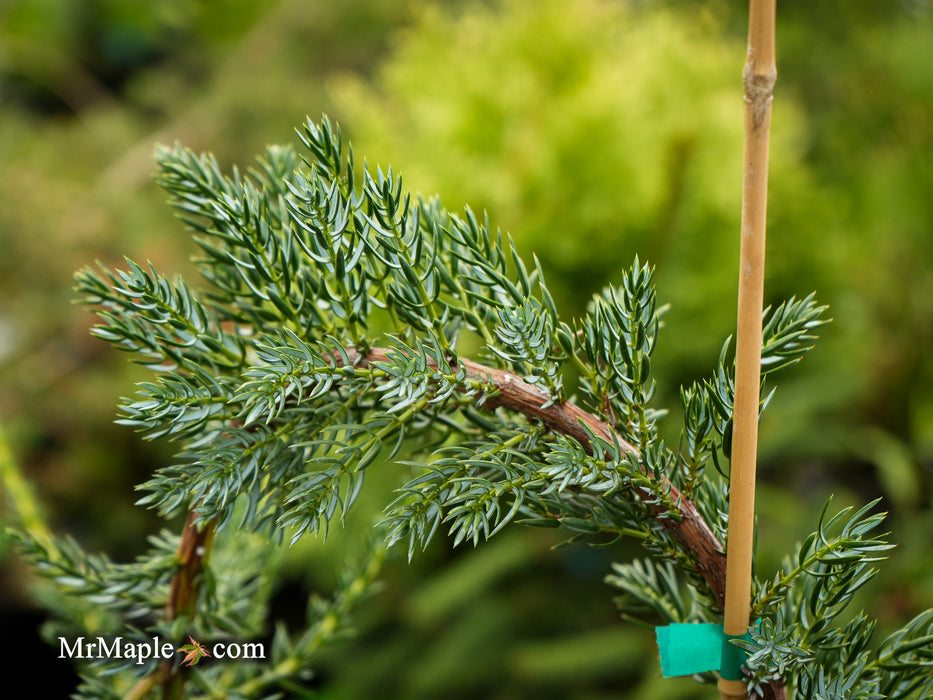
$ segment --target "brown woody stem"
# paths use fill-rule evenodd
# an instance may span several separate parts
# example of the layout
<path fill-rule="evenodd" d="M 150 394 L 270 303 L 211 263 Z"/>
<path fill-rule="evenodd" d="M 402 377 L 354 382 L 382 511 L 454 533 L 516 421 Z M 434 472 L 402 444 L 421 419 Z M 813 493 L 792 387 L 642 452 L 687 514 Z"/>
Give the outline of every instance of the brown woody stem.
<path fill-rule="evenodd" d="M 179 561 L 179 568 L 172 580 L 165 611 L 166 619 L 172 621 L 180 615 L 191 615 L 195 610 L 199 577 L 203 571 L 205 560 L 212 544 L 216 528 L 216 521 L 211 521 L 199 529 L 196 523 L 198 516 L 195 508 L 188 515 L 176 555 Z"/>
<path fill-rule="evenodd" d="M 495 390 L 482 406 L 489 411 L 501 406 L 540 421 L 550 430 L 573 438 L 590 452 L 590 433 L 610 444 L 618 443 L 623 451 L 638 455 L 637 449 L 619 437 L 609 424 L 571 402 L 551 403 L 551 396 L 536 385 L 527 382 L 509 371 L 484 365 L 467 359 L 457 358 L 456 362 L 465 369 L 469 379 L 479 381 L 492 386 Z M 726 563 L 722 545 L 693 503 L 668 481 L 658 486 L 665 489 L 679 516 L 659 518 L 659 522 L 691 557 L 720 607 L 724 605 Z M 362 366 L 388 361 L 388 349 L 374 348 L 364 355 L 350 349 L 348 356 L 351 364 Z M 655 515 L 668 512 L 663 506 L 654 506 Z"/>
<path fill-rule="evenodd" d="M 182 615 L 193 615 L 196 608 L 198 590 L 206 559 L 212 544 L 218 520 L 213 520 L 199 528 L 196 523 L 198 516 L 195 508 L 189 512 L 176 553 L 179 567 L 171 581 L 168 598 L 165 607 L 165 619 L 170 622 Z M 178 673 L 172 660 L 165 660 L 153 673 L 137 682 L 124 698 L 128 700 L 136 700 L 146 697 L 155 686 L 161 684 L 162 688 L 162 699 L 173 700 L 184 696 L 185 674 Z"/>

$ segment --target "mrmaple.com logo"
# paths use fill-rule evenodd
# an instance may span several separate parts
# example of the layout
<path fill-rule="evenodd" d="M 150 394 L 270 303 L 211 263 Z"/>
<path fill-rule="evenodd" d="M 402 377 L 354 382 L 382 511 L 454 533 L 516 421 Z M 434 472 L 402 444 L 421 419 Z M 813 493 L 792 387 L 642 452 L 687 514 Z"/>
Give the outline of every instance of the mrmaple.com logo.
<path fill-rule="evenodd" d="M 189 643 L 177 648 L 171 642 L 164 642 L 157 636 L 145 642 L 126 640 L 120 636 L 110 639 L 98 637 L 91 642 L 82 636 L 70 641 L 63 637 L 59 637 L 60 648 L 59 659 L 91 659 L 134 660 L 137 665 L 145 664 L 150 659 L 170 660 L 178 653 L 186 654 L 180 663 L 187 666 L 196 665 L 204 656 L 219 659 L 266 659 L 265 645 L 257 642 L 238 643 L 230 642 L 217 642 L 212 645 L 210 654 L 205 646 L 189 636 Z"/>

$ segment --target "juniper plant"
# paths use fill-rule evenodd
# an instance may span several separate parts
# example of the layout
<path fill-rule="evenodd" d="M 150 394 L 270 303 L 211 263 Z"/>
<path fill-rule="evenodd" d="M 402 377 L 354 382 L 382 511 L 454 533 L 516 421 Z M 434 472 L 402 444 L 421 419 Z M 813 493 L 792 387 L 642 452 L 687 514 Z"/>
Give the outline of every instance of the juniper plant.
<path fill-rule="evenodd" d="M 442 529 L 457 543 L 485 541 L 510 524 L 563 529 L 569 537 L 607 545 L 628 537 L 643 544 L 646 558 L 616 565 L 606 580 L 617 590 L 622 615 L 661 622 L 718 622 L 724 599 L 726 520 L 735 374 L 729 340 L 708 378 L 682 389 L 683 429 L 675 447 L 661 438 L 651 360 L 662 327 L 651 267 L 638 261 L 594 297 L 582 319 L 560 319 L 538 263 L 523 261 L 511 241 L 469 210 L 456 214 L 407 193 L 394 170 L 358 168 L 338 129 L 326 119 L 300 127 L 303 156 L 285 147 L 270 148 L 254 169 L 223 175 L 215 159 L 177 147 L 157 151 L 158 178 L 203 252 L 196 262 L 206 284 L 202 291 L 129 260 L 124 270 L 84 269 L 76 275 L 78 293 L 103 319 L 93 334 L 134 355 L 155 373 L 121 408 L 120 423 L 179 445 L 178 463 L 158 470 L 141 487 L 141 503 L 167 519 L 186 516 L 181 533 L 157 536 L 147 554 L 129 565 L 85 553 L 74 541 L 20 532 L 20 548 L 67 598 L 57 601 L 64 629 L 146 640 L 157 634 L 175 640 L 263 635 L 276 551 L 307 535 L 323 535 L 354 506 L 369 468 L 396 460 L 408 476 L 383 515 L 384 540 L 414 556 Z M 879 644 L 871 639 L 876 624 L 865 613 L 840 617 L 890 545 L 878 531 L 883 518 L 871 504 L 857 510 L 825 511 L 812 535 L 773 573 L 754 583 L 752 641 L 745 643 L 749 692 L 762 697 L 835 698 L 921 697 L 933 692 L 933 612 L 925 612 Z M 80 697 L 259 697 L 300 688 L 317 647 L 343 631 L 349 611 L 377 578 L 383 547 L 377 546 L 331 601 L 311 601 L 306 628 L 296 635 L 277 627 L 268 660 L 180 667 L 178 660 L 130 659 L 83 664 Z M 807 354 L 826 313 L 811 294 L 768 309 L 763 322 L 763 383 Z"/>

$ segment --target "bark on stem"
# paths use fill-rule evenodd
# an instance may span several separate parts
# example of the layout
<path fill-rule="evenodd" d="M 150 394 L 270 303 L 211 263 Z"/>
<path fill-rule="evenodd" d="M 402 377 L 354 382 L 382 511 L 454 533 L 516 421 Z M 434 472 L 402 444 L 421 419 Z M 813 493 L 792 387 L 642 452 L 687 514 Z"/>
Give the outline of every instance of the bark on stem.
<path fill-rule="evenodd" d="M 166 619 L 170 621 L 182 615 L 192 616 L 195 612 L 199 587 L 206 559 L 212 545 L 217 523 L 216 518 L 199 528 L 197 524 L 198 513 L 196 507 L 189 512 L 178 548 L 179 569 L 172 580 L 165 610 Z M 173 662 L 167 661 L 164 666 L 165 677 L 162 686 L 164 700 L 180 700 L 184 695 L 186 675 L 173 667 Z"/>
<path fill-rule="evenodd" d="M 589 451 L 591 433 L 611 444 L 615 441 L 627 452 L 638 455 L 636 448 L 620 438 L 609 424 L 568 401 L 549 404 L 551 397 L 539 387 L 525 381 L 507 370 L 486 366 L 464 358 L 457 358 L 456 362 L 465 369 L 469 379 L 484 382 L 495 387 L 496 393 L 485 401 L 483 408 L 490 410 L 502 407 L 541 421 L 550 430 L 572 437 Z M 724 606 L 726 565 L 722 545 L 693 503 L 671 484 L 666 482 L 658 485 L 658 489 L 665 489 L 679 514 L 679 518 L 659 517 L 659 522 L 685 551 L 689 553 L 720 607 Z M 349 363 L 359 366 L 388 361 L 388 349 L 374 348 L 363 356 L 351 349 L 348 354 Z M 657 505 L 653 509 L 658 516 L 667 510 Z M 334 361 L 341 361 L 338 355 Z"/>
<path fill-rule="evenodd" d="M 638 455 L 637 449 L 620 438 L 610 425 L 568 401 L 558 404 L 546 405 L 551 397 L 541 389 L 504 370 L 484 366 L 468 360 L 460 360 L 470 377 L 489 378 L 499 389 L 499 395 L 487 403 L 490 409 L 501 406 L 540 420 L 550 429 L 574 438 L 587 450 L 591 449 L 589 436 L 583 425 L 594 434 L 610 443 L 617 440 L 624 450 Z M 668 490 L 671 501 L 679 511 L 680 519 L 662 518 L 658 521 L 691 556 L 720 606 L 725 603 L 725 562 L 722 545 L 691 501 L 684 497 L 673 484 L 665 483 L 658 486 Z M 664 509 L 658 506 L 653 508 L 657 515 Z"/>

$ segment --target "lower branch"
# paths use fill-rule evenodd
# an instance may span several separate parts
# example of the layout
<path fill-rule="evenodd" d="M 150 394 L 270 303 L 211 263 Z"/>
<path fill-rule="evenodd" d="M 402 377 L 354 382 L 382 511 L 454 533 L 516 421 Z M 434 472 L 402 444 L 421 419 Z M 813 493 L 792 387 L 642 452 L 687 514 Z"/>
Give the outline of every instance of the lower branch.
<path fill-rule="evenodd" d="M 169 623 L 182 615 L 192 616 L 196 609 L 198 590 L 206 559 L 211 547 L 217 524 L 216 520 L 211 521 L 199 529 L 196 523 L 198 516 L 196 509 L 192 509 L 187 518 L 176 553 L 179 568 L 171 580 L 169 594 L 165 607 L 165 618 Z M 162 685 L 162 700 L 176 700 L 184 697 L 185 674 L 180 673 L 173 660 L 165 660 L 153 673 L 139 681 L 124 697 L 128 700 L 140 700 L 146 697 L 155 686 Z"/>

